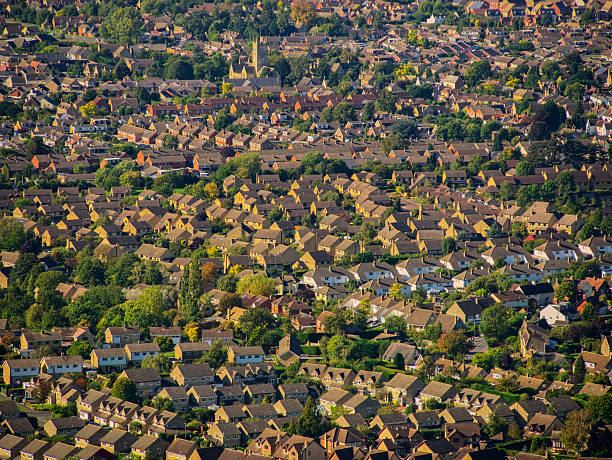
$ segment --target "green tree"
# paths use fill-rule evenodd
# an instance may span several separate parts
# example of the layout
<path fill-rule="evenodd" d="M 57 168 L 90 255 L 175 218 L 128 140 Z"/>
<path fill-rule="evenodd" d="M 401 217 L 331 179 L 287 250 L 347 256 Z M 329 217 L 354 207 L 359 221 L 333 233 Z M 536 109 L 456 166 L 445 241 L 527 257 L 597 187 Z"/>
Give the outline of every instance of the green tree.
<path fill-rule="evenodd" d="M 468 340 L 462 331 L 451 331 L 442 334 L 438 339 L 437 344 L 440 351 L 446 354 L 453 359 L 457 359 L 460 357 L 465 355 L 469 350 L 473 348 L 473 343 Z"/>
<path fill-rule="evenodd" d="M 402 354 L 398 352 L 394 357 L 393 362 L 395 368 L 403 370 L 405 366 L 405 362 L 404 358 Z"/>
<path fill-rule="evenodd" d="M 91 256 L 86 256 L 81 258 L 77 264 L 74 274 L 75 274 L 75 280 L 89 287 L 104 284 L 105 276 L 104 267 L 98 258 Z"/>
<path fill-rule="evenodd" d="M 445 255 L 449 254 L 453 252 L 457 249 L 457 245 L 455 239 L 451 237 L 447 237 L 442 240 L 441 246 L 442 252 Z"/>
<path fill-rule="evenodd" d="M 233 274 L 229 274 L 219 278 L 217 281 L 217 289 L 230 293 L 234 293 L 237 289 L 238 277 Z"/>
<path fill-rule="evenodd" d="M 238 321 L 238 330 L 253 344 L 257 344 L 264 332 L 277 328 L 277 320 L 269 311 L 259 308 L 251 308 L 241 315 Z"/>
<path fill-rule="evenodd" d="M 302 436 L 305 436 L 313 438 L 317 438 L 322 432 L 323 425 L 321 422 L 321 418 L 314 400 L 309 396 L 304 406 L 303 411 L 298 420 L 296 426 L 296 433 Z"/>
<path fill-rule="evenodd" d="M 151 406 L 156 409 L 160 411 L 173 411 L 174 409 L 172 401 L 169 398 L 165 397 L 159 397 L 159 396 L 154 398 L 151 402 Z"/>
<path fill-rule="evenodd" d="M 534 167 L 533 163 L 526 161 L 521 161 L 517 163 L 515 170 L 515 175 L 518 176 L 522 176 L 534 174 Z"/>
<path fill-rule="evenodd" d="M 565 447 L 572 452 L 578 455 L 587 448 L 593 423 L 592 414 L 587 410 L 577 410 L 572 412 L 568 415 L 564 426 L 561 431 L 560 438 Z"/>
<path fill-rule="evenodd" d="M 66 354 L 71 356 L 75 356 L 79 355 L 85 359 L 89 359 L 91 352 L 93 348 L 88 342 L 84 341 L 77 341 L 72 343 L 68 349 L 66 350 Z"/>
<path fill-rule="evenodd" d="M 263 275 L 252 275 L 242 278 L 237 285 L 237 292 L 241 294 L 248 292 L 254 295 L 270 296 L 275 292 L 277 288 L 274 280 Z"/>
<path fill-rule="evenodd" d="M 170 62 L 170 63 L 166 68 L 166 78 L 170 79 L 189 80 L 194 79 L 194 69 L 191 63 L 185 59 L 178 59 Z"/>
<path fill-rule="evenodd" d="M 586 368 L 584 360 L 581 354 L 578 354 L 578 355 L 575 360 L 573 366 L 573 373 L 577 376 L 583 379 L 586 374 Z"/>
<path fill-rule="evenodd" d="M 351 104 L 347 102 L 342 102 L 333 108 L 333 118 L 337 121 L 342 124 L 346 124 L 347 122 L 355 119 L 355 113 L 353 108 Z"/>
<path fill-rule="evenodd" d="M 384 328 L 391 332 L 397 332 L 406 333 L 406 323 L 403 317 L 396 315 L 389 315 L 385 320 L 384 324 Z"/>
<path fill-rule="evenodd" d="M 242 307 L 242 298 L 240 294 L 234 293 L 230 293 L 224 295 L 219 301 L 218 307 L 223 314 L 224 315 L 230 308 L 235 307 Z"/>
<path fill-rule="evenodd" d="M 173 351 L 173 350 L 175 346 L 173 341 L 170 337 L 166 336 L 158 336 L 154 338 L 153 342 L 158 344 L 159 347 L 161 352 L 164 353 Z"/>
<path fill-rule="evenodd" d="M 389 91 L 385 89 L 380 94 L 376 101 L 375 106 L 376 110 L 390 113 L 394 113 L 396 108 L 397 97 Z"/>
<path fill-rule="evenodd" d="M 174 149 L 178 148 L 179 141 L 177 136 L 170 134 L 165 134 L 163 138 L 162 139 L 164 148 L 169 149 Z"/>
<path fill-rule="evenodd" d="M 227 360 L 228 354 L 228 350 L 226 346 L 219 340 L 212 343 L 210 349 L 208 350 L 203 358 L 203 362 L 205 362 L 209 364 L 211 368 L 215 370 L 221 367 Z"/>
<path fill-rule="evenodd" d="M 141 365 L 142 368 L 152 368 L 157 370 L 161 374 L 169 374 L 172 368 L 172 363 L 169 358 L 161 354 L 156 356 L 148 356 L 143 359 Z"/>
<path fill-rule="evenodd" d="M 363 107 L 362 112 L 362 116 L 365 121 L 369 121 L 373 120 L 375 112 L 375 103 L 371 101 L 368 101 Z"/>
<path fill-rule="evenodd" d="M 136 8 L 128 6 L 122 8 L 120 7 L 112 9 L 111 12 L 102 23 L 100 29 L 100 34 L 104 37 L 116 43 L 127 44 L 131 45 L 136 42 L 137 37 L 142 30 L 143 24 L 142 17 Z"/>
<path fill-rule="evenodd" d="M 492 75 L 492 71 L 491 66 L 489 62 L 485 60 L 481 60 L 472 63 L 468 68 L 465 73 L 465 80 L 470 86 L 474 86 L 484 79 L 488 78 Z"/>
<path fill-rule="evenodd" d="M 606 394 L 599 396 L 591 396 L 587 402 L 584 409 L 589 410 L 595 420 L 601 420 L 605 423 L 608 424 L 612 423 L 612 394 Z"/>
<path fill-rule="evenodd" d="M 555 298 L 560 301 L 566 300 L 573 304 L 574 304 L 577 294 L 577 290 L 576 285 L 573 281 L 569 280 L 565 280 L 560 283 L 555 290 Z"/>
<path fill-rule="evenodd" d="M 23 225 L 16 219 L 9 217 L 4 217 L 0 219 L 0 248 L 7 251 L 17 251 L 23 244 L 26 240 L 26 233 L 23 228 Z"/>
<path fill-rule="evenodd" d="M 126 377 L 119 377 L 114 383 L 111 389 L 111 395 L 117 398 L 136 403 L 138 403 L 137 390 L 135 383 L 130 379 Z"/>
<path fill-rule="evenodd" d="M 504 339 L 510 335 L 511 329 L 509 318 L 510 318 L 510 312 L 502 303 L 497 303 L 483 310 L 481 317 L 481 321 L 478 328 L 490 344 Z"/>

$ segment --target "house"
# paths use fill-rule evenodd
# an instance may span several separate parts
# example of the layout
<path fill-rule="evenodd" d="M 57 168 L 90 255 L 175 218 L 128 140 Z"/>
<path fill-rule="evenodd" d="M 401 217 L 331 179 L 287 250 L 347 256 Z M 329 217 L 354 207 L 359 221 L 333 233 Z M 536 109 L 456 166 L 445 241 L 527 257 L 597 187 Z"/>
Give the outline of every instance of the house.
<path fill-rule="evenodd" d="M 241 432 L 235 423 L 216 423 L 211 425 L 207 432 L 208 436 L 218 444 L 226 448 L 234 448 L 240 446 Z"/>
<path fill-rule="evenodd" d="M 248 346 L 242 347 L 234 346 L 230 346 L 228 352 L 228 361 L 238 364 L 255 363 L 259 363 L 263 362 L 264 358 L 264 352 L 262 346 Z"/>
<path fill-rule="evenodd" d="M 108 348 L 106 349 L 96 349 L 92 351 L 90 357 L 91 365 L 96 368 L 100 369 L 101 372 L 107 373 L 113 371 L 119 371 L 125 369 L 127 366 L 127 362 L 128 358 L 127 354 L 123 348 Z"/>
<path fill-rule="evenodd" d="M 60 376 L 67 373 L 82 373 L 84 360 L 81 356 L 71 356 L 63 355 L 61 356 L 46 356 L 41 361 L 41 371 L 48 374 L 56 376 Z"/>
<path fill-rule="evenodd" d="M 200 407 L 208 407 L 217 404 L 218 400 L 217 394 L 211 385 L 195 385 L 190 388 L 187 392 L 190 398 L 191 402 Z"/>
<path fill-rule="evenodd" d="M 34 439 L 23 447 L 20 452 L 21 459 L 34 460 L 42 460 L 44 452 L 46 452 L 51 445 L 48 441 L 44 441 L 39 439 Z"/>
<path fill-rule="evenodd" d="M 200 385 L 213 384 L 215 379 L 214 380 L 215 374 L 208 364 L 205 363 L 201 364 L 180 364 L 173 368 L 170 375 L 179 385 L 184 386 L 188 388 L 192 386 Z"/>
<path fill-rule="evenodd" d="M 325 451 L 314 439 L 297 435 L 292 435 L 279 445 L 275 455 L 282 456 L 281 458 L 294 460 L 321 459 L 325 458 Z"/>
<path fill-rule="evenodd" d="M 436 411 L 430 410 L 423 410 L 412 413 L 408 415 L 409 420 L 416 428 L 420 430 L 427 429 L 432 429 L 439 428 L 441 424 L 440 418 Z"/>
<path fill-rule="evenodd" d="M 191 362 L 202 357 L 204 353 L 210 349 L 210 345 L 205 342 L 181 342 L 176 345 L 174 349 L 174 355 L 175 359 L 179 360 L 185 363 Z"/>
<path fill-rule="evenodd" d="M 445 314 L 456 316 L 462 320 L 464 324 L 472 323 L 478 325 L 480 322 L 482 311 L 487 307 L 492 306 L 492 301 L 488 301 L 488 299 L 466 299 L 468 300 L 454 302 L 447 310 Z"/>
<path fill-rule="evenodd" d="M 157 398 L 167 398 L 172 402 L 172 406 L 175 411 L 183 413 L 188 410 L 189 404 L 189 396 L 187 392 L 183 387 L 174 386 L 172 387 L 165 387 L 158 393 Z"/>
<path fill-rule="evenodd" d="M 136 366 L 140 366 L 143 360 L 148 357 L 154 357 L 159 355 L 160 351 L 159 345 L 156 343 L 131 343 L 124 346 L 130 364 Z"/>
<path fill-rule="evenodd" d="M 4 361 L 3 366 L 3 378 L 4 382 L 10 384 L 11 386 L 21 382 L 28 381 L 33 377 L 39 374 L 41 369 L 40 362 L 36 359 L 12 359 Z"/>
<path fill-rule="evenodd" d="M 132 455 L 143 459 L 152 457 L 165 455 L 166 449 L 170 446 L 168 442 L 157 437 L 145 434 L 134 442 L 131 446 L 131 453 Z"/>
<path fill-rule="evenodd" d="M 91 445 L 85 447 L 78 452 L 74 456 L 75 458 L 81 460 L 117 460 L 118 456 L 101 447 Z"/>
<path fill-rule="evenodd" d="M 105 343 L 109 344 L 114 347 L 121 347 L 130 344 L 138 343 L 140 340 L 140 329 L 137 327 L 129 327 L 108 327 L 105 331 Z"/>
<path fill-rule="evenodd" d="M 61 435 L 73 436 L 74 435 L 85 426 L 85 421 L 78 416 L 71 416 L 69 417 L 53 418 L 47 421 L 43 426 L 45 433 L 50 437 Z"/>
<path fill-rule="evenodd" d="M 537 413 L 527 423 L 524 433 L 524 437 L 545 436 L 551 436 L 553 431 L 560 431 L 564 426 L 564 424 L 557 416 L 544 413 Z"/>
<path fill-rule="evenodd" d="M 429 399 L 434 399 L 439 402 L 444 402 L 452 398 L 456 395 L 457 391 L 452 385 L 441 382 L 432 381 L 423 388 L 420 393 L 415 399 L 415 402 L 420 409 L 423 409 L 425 402 Z"/>
<path fill-rule="evenodd" d="M 161 389 L 162 380 L 156 368 L 134 368 L 125 370 L 120 374 L 118 378 L 129 378 L 136 386 L 136 392 L 139 397 L 154 397 Z"/>
<path fill-rule="evenodd" d="M 112 453 L 119 454 L 124 453 L 128 453 L 131 451 L 131 447 L 137 439 L 136 436 L 129 432 L 124 430 L 113 428 L 102 437 L 100 441 L 100 446 Z"/>
<path fill-rule="evenodd" d="M 415 376 L 397 373 L 389 381 L 384 384 L 384 388 L 388 391 L 388 398 L 395 404 L 403 405 L 415 403 L 417 397 L 426 385 L 425 383 Z"/>
<path fill-rule="evenodd" d="M 0 440 L 0 458 L 5 459 L 17 458 L 19 456 L 20 452 L 28 443 L 26 439 L 22 437 L 9 434 L 5 434 Z"/>
<path fill-rule="evenodd" d="M 149 333 L 151 340 L 155 342 L 156 337 L 167 337 L 171 339 L 174 345 L 178 344 L 181 340 L 181 327 L 149 327 Z"/>
<path fill-rule="evenodd" d="M 535 324 L 524 321 L 519 332 L 519 340 L 521 353 L 523 357 L 528 357 L 537 354 L 541 354 L 545 353 L 550 341 L 548 331 L 540 327 Z"/>
<path fill-rule="evenodd" d="M 357 429 L 350 427 L 335 427 L 319 437 L 319 444 L 324 448 L 328 455 L 332 455 L 337 448 L 344 447 L 366 447 L 366 442 L 365 435 Z"/>
<path fill-rule="evenodd" d="M 587 373 L 608 373 L 612 367 L 612 358 L 604 355 L 590 352 L 582 350 L 581 355 L 584 361 Z"/>
<path fill-rule="evenodd" d="M 108 428 L 95 425 L 90 423 L 86 425 L 74 435 L 75 445 L 82 448 L 90 445 L 93 446 L 100 446 L 100 440 L 105 436 L 108 431 Z"/>
<path fill-rule="evenodd" d="M 415 452 L 416 454 L 420 453 L 431 454 L 432 458 L 443 460 L 451 460 L 455 451 L 454 447 L 447 439 L 443 438 L 439 438 L 434 440 L 427 440 L 415 447 Z"/>

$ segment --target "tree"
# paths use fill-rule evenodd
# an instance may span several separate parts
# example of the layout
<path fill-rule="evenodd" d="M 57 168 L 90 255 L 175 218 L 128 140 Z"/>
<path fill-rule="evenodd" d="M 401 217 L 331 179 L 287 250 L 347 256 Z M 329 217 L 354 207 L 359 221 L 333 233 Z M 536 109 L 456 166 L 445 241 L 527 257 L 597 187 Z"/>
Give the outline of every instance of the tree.
<path fill-rule="evenodd" d="M 488 342 L 493 343 L 505 339 L 511 333 L 510 320 L 509 322 L 510 312 L 502 303 L 497 303 L 483 310 L 479 327 L 480 332 L 484 335 Z"/>
<path fill-rule="evenodd" d="M 490 77 L 492 73 L 491 66 L 489 62 L 485 60 L 478 60 L 480 61 L 473 62 L 468 68 L 465 73 L 465 80 L 469 85 L 474 86 L 481 81 L 485 79 Z"/>
<path fill-rule="evenodd" d="M 224 129 L 231 125 L 235 121 L 235 117 L 225 108 L 222 108 L 217 114 L 215 119 L 214 126 L 215 130 L 219 131 Z"/>
<path fill-rule="evenodd" d="M 228 293 L 223 296 L 219 301 L 218 307 L 224 315 L 230 308 L 235 307 L 242 307 L 242 299 L 240 295 L 235 293 Z"/>
<path fill-rule="evenodd" d="M 391 133 L 396 135 L 403 140 L 407 140 L 418 136 L 418 126 L 416 121 L 412 119 L 397 121 L 391 128 Z"/>
<path fill-rule="evenodd" d="M 162 139 L 164 148 L 169 149 L 174 149 L 178 148 L 179 141 L 177 136 L 175 135 L 169 134 L 165 134 Z"/>
<path fill-rule="evenodd" d="M 515 175 L 518 176 L 530 175 L 534 173 L 534 164 L 528 161 L 521 161 L 519 162 L 518 162 L 515 168 Z"/>
<path fill-rule="evenodd" d="M 212 262 L 207 262 L 201 266 L 202 281 L 205 283 L 216 283 L 217 277 L 217 266 Z"/>
<path fill-rule="evenodd" d="M 560 438 L 566 448 L 578 455 L 587 448 L 588 442 L 590 438 L 590 434 L 593 421 L 591 412 L 587 410 L 576 410 L 569 414 L 561 431 Z"/>
<path fill-rule="evenodd" d="M 303 24 L 307 29 L 316 17 L 314 9 L 313 4 L 305 0 L 294 0 L 291 6 L 291 19 L 297 24 Z"/>
<path fill-rule="evenodd" d="M 565 280 L 560 283 L 555 290 L 555 298 L 558 300 L 566 300 L 573 304 L 576 298 L 577 294 L 577 290 L 576 286 L 574 282 L 570 280 Z"/>
<path fill-rule="evenodd" d="M 0 248 L 7 251 L 15 251 L 19 250 L 26 240 L 26 234 L 21 223 L 15 219 L 10 217 L 5 217 L 0 219 Z"/>
<path fill-rule="evenodd" d="M 333 108 L 333 118 L 337 121 L 342 124 L 346 124 L 347 122 L 355 119 L 355 113 L 353 108 L 351 104 L 347 102 L 342 102 Z"/>
<path fill-rule="evenodd" d="M 210 182 L 204 186 L 204 192 L 208 198 L 213 200 L 218 197 L 220 196 L 220 192 L 219 188 L 215 182 Z"/>
<path fill-rule="evenodd" d="M 302 436 L 317 438 L 322 432 L 321 418 L 314 400 L 309 396 L 304 406 L 303 411 L 298 420 L 296 426 L 296 433 Z"/>
<path fill-rule="evenodd" d="M 397 98 L 394 94 L 389 91 L 384 89 L 380 94 L 376 101 L 375 106 L 377 110 L 390 113 L 394 113 L 396 108 L 395 103 L 396 105 Z"/>
<path fill-rule="evenodd" d="M 231 293 L 235 292 L 237 288 L 238 278 L 235 274 L 228 274 L 218 279 L 217 284 L 217 289 Z"/>
<path fill-rule="evenodd" d="M 136 403 L 138 402 L 137 391 L 135 383 L 130 379 L 126 377 L 119 377 L 114 383 L 111 390 L 111 395 L 117 398 Z"/>
<path fill-rule="evenodd" d="M 277 289 L 276 283 L 274 280 L 263 275 L 252 275 L 242 278 L 237 285 L 237 292 L 242 294 L 248 292 L 254 295 L 271 296 Z"/>
<path fill-rule="evenodd" d="M 483 427 L 485 432 L 488 436 L 492 436 L 496 434 L 501 432 L 506 433 L 508 429 L 508 422 L 503 418 L 499 415 L 493 411 L 488 417 L 486 425 Z"/>
<path fill-rule="evenodd" d="M 371 101 L 368 101 L 363 107 L 362 112 L 362 116 L 365 121 L 369 121 L 373 120 L 375 112 L 375 103 Z"/>
<path fill-rule="evenodd" d="M 89 287 L 92 287 L 98 285 L 103 284 L 105 279 L 104 267 L 98 258 L 91 256 L 85 256 L 79 261 L 74 272 L 76 281 L 80 282 Z"/>
<path fill-rule="evenodd" d="M 591 412 L 593 419 L 597 420 L 601 420 L 605 423 L 608 424 L 612 423 L 612 394 L 607 394 L 600 396 L 591 396 L 584 407 Z"/>
<path fill-rule="evenodd" d="M 391 297 L 397 301 L 404 301 L 408 299 L 407 295 L 403 292 L 401 290 L 401 285 L 398 283 L 393 283 L 389 292 L 390 297 Z"/>
<path fill-rule="evenodd" d="M 77 341 L 72 343 L 68 349 L 66 350 L 66 354 L 71 356 L 75 356 L 79 355 L 85 359 L 89 359 L 91 352 L 93 348 L 88 342 L 84 341 Z"/>
<path fill-rule="evenodd" d="M 141 15 L 136 8 L 128 6 L 121 8 L 114 8 L 102 23 L 100 30 L 102 37 L 107 38 L 116 43 L 127 44 L 133 45 L 142 29 L 143 23 Z"/>
<path fill-rule="evenodd" d="M 241 315 L 238 321 L 238 327 L 241 333 L 248 339 L 250 343 L 255 344 L 260 340 L 263 333 L 269 330 L 276 328 L 277 324 L 276 318 L 267 310 L 260 308 L 251 308 Z"/>
<path fill-rule="evenodd" d="M 194 70 L 192 64 L 188 61 L 184 59 L 179 59 L 171 61 L 166 70 L 166 78 L 170 79 L 189 80 L 194 79 Z"/>
<path fill-rule="evenodd" d="M 487 231 L 486 233 L 486 237 L 489 238 L 501 238 L 505 237 L 505 233 L 504 233 L 502 228 L 499 223 L 495 222 L 494 222 Z"/>
<path fill-rule="evenodd" d="M 445 353 L 453 359 L 457 359 L 466 354 L 469 350 L 473 348 L 473 343 L 467 340 L 465 334 L 461 331 L 450 331 L 441 335 L 437 342 L 438 347 L 441 352 Z"/>
<path fill-rule="evenodd" d="M 166 336 L 158 336 L 154 338 L 153 342 L 158 344 L 162 353 L 171 352 L 174 348 L 174 343 L 172 339 L 170 337 Z"/>
<path fill-rule="evenodd" d="M 575 360 L 573 366 L 573 373 L 581 379 L 583 379 L 586 374 L 586 368 L 584 360 L 581 354 L 578 354 L 578 355 Z"/>
<path fill-rule="evenodd" d="M 385 320 L 384 324 L 384 328 L 391 332 L 397 332 L 406 333 L 406 323 L 402 316 L 396 315 L 389 315 Z"/>
<path fill-rule="evenodd" d="M 451 237 L 447 237 L 442 240 L 441 246 L 442 252 L 445 255 L 449 254 L 455 251 L 457 247 L 457 245 L 455 239 Z"/>
<path fill-rule="evenodd" d="M 219 339 L 218 341 L 213 342 L 209 350 L 208 350 L 203 358 L 203 362 L 205 362 L 209 364 L 211 368 L 215 370 L 221 367 L 227 360 L 228 354 L 228 350 L 226 346 L 225 347 Z"/>
<path fill-rule="evenodd" d="M 405 366 L 405 363 L 404 356 L 400 353 L 399 352 L 394 356 L 393 361 L 394 366 L 398 369 L 403 370 Z"/>
<path fill-rule="evenodd" d="M 172 367 L 172 363 L 169 358 L 163 355 L 159 355 L 155 356 L 148 356 L 143 359 L 141 365 L 142 368 L 152 368 L 157 370 L 161 374 L 167 374 L 171 371 Z"/>
<path fill-rule="evenodd" d="M 154 398 L 151 402 L 151 406 L 156 409 L 160 411 L 173 411 L 174 409 L 172 401 L 169 398 L 165 397 L 159 397 L 159 396 Z"/>
<path fill-rule="evenodd" d="M 46 402 L 50 394 L 52 389 L 52 385 L 50 381 L 42 378 L 39 378 L 33 390 L 32 394 L 37 403 L 42 405 Z"/>

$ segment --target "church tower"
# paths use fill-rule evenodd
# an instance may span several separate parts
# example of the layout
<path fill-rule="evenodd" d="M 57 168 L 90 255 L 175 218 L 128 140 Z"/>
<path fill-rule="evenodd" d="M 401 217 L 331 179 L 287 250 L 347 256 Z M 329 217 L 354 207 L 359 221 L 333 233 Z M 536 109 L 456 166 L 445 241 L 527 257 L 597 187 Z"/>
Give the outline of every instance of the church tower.
<path fill-rule="evenodd" d="M 258 74 L 261 68 L 268 65 L 268 53 L 266 44 L 263 41 L 261 37 L 257 37 L 253 45 L 252 58 L 252 64 L 256 73 Z"/>

